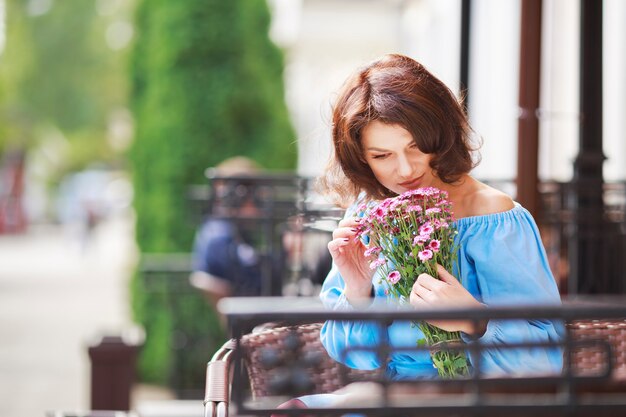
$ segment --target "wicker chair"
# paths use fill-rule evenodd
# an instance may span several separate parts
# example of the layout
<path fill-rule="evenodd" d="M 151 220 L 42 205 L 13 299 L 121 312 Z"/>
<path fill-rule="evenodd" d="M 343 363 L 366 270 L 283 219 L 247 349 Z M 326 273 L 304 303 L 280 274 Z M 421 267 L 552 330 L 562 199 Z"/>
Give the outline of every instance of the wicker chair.
<path fill-rule="evenodd" d="M 346 380 L 359 380 L 376 376 L 379 372 L 356 370 L 348 368 L 330 358 L 321 343 L 319 335 L 323 323 L 310 323 L 294 326 L 279 326 L 265 325 L 257 328 L 251 333 L 243 336 L 241 340 L 244 361 L 250 386 L 250 390 L 253 398 L 261 398 L 271 394 L 268 382 L 268 365 L 265 356 L 270 348 L 278 352 L 290 351 L 294 336 L 298 339 L 300 357 L 304 359 L 304 371 L 309 375 L 307 392 L 311 394 L 332 392 L 341 388 Z M 205 397 L 205 416 L 227 417 L 228 414 L 233 353 L 236 346 L 235 340 L 229 340 L 215 354 L 207 366 L 206 390 Z"/>
<path fill-rule="evenodd" d="M 319 338 L 321 322 L 294 326 L 265 327 L 243 336 L 240 344 L 253 398 L 261 398 L 270 394 L 268 379 L 268 365 L 263 357 L 268 348 L 282 352 L 290 349 L 290 337 L 297 336 L 302 356 L 313 355 L 318 359 L 313 364 L 305 365 L 312 385 L 308 387 L 308 393 L 328 393 L 341 388 L 346 380 L 354 381 L 371 379 L 377 375 L 377 371 L 361 371 L 349 369 L 333 360 L 326 354 Z M 612 359 L 607 358 L 606 350 L 594 344 L 578 347 L 572 350 L 572 373 L 578 376 L 601 375 L 606 369 L 608 361 L 612 361 L 613 368 L 612 381 L 619 381 L 618 390 L 623 390 L 626 383 L 626 320 L 602 320 L 576 321 L 566 325 L 572 341 L 606 341 L 611 344 Z M 231 370 L 232 357 L 236 344 L 234 340 L 230 340 L 216 353 L 208 364 L 207 369 L 205 403 L 205 417 L 227 417 L 229 413 Z"/>

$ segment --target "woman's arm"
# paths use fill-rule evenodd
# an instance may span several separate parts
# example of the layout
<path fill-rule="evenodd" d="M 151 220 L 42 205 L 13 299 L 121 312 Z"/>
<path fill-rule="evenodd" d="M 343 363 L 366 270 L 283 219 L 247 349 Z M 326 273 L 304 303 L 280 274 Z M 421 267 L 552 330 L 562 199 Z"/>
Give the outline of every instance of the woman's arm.
<path fill-rule="evenodd" d="M 356 236 L 356 229 L 359 219 L 355 217 L 357 204 L 355 204 L 347 210 L 344 218 L 333 233 L 333 239 L 328 245 L 329 251 L 333 259 L 333 265 L 323 284 L 320 297 L 326 308 L 333 310 L 352 310 L 355 306 L 366 307 L 385 300 L 384 293 L 379 294 L 382 298 L 375 297 L 372 279 L 375 271 L 369 269 L 369 261 L 363 254 L 365 247 Z M 376 348 L 380 343 L 382 338 L 387 336 L 386 329 L 373 322 L 353 321 L 327 321 L 321 331 L 321 341 L 332 358 L 350 367 L 360 369 L 374 369 L 380 366 L 380 362 L 375 352 L 358 351 L 348 351 L 349 348 L 362 347 Z"/>

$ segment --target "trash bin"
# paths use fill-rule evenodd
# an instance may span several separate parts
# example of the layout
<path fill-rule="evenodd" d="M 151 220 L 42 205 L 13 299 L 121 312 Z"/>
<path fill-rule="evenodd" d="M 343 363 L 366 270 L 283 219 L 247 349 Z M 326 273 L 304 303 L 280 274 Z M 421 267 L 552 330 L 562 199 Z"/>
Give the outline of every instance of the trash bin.
<path fill-rule="evenodd" d="M 119 410 L 126 411 L 130 410 L 131 389 L 135 379 L 135 372 L 136 358 L 140 343 L 130 342 L 119 336 L 103 336 L 97 345 L 90 346 L 88 350 L 91 366 L 91 410 Z"/>

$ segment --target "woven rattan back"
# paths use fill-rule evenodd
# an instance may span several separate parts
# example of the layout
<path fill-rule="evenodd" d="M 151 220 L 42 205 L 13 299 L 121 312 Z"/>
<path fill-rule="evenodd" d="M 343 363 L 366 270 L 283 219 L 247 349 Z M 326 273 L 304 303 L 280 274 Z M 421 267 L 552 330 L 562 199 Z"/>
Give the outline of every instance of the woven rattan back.
<path fill-rule="evenodd" d="M 626 319 L 620 320 L 588 320 L 571 322 L 567 327 L 572 340 L 576 341 L 601 342 L 606 342 L 610 343 L 613 365 L 612 379 L 626 380 Z M 607 368 L 609 361 L 608 352 L 601 344 L 594 343 L 575 348 L 572 352 L 572 369 L 575 375 L 598 375 L 603 373 Z"/>
<path fill-rule="evenodd" d="M 312 386 L 309 393 L 329 393 L 342 387 L 348 379 L 350 381 L 370 378 L 376 375 L 374 371 L 362 371 L 350 369 L 340 364 L 329 357 L 320 340 L 320 330 L 323 323 L 312 323 L 293 326 L 285 326 L 269 328 L 243 336 L 241 341 L 252 393 L 255 398 L 261 397 L 271 394 L 268 379 L 275 370 L 272 363 L 273 359 L 267 356 L 277 354 L 283 357 L 278 360 L 282 363 L 290 360 L 289 356 L 295 354 L 298 358 L 294 358 L 307 374 Z M 294 346 L 294 339 L 298 341 L 298 346 Z"/>

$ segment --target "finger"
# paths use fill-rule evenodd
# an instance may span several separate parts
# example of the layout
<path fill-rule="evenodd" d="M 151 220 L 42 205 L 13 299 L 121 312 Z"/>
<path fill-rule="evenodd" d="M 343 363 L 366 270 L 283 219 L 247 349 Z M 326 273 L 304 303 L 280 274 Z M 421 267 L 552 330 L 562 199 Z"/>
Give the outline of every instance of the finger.
<path fill-rule="evenodd" d="M 413 291 L 412 291 L 409 298 L 410 304 L 416 307 L 421 307 L 426 306 L 428 305 L 425 300 L 424 300 L 417 294 Z"/>
<path fill-rule="evenodd" d="M 447 284 L 437 279 L 426 273 L 421 273 L 415 282 L 429 290 L 433 290 L 438 289 Z"/>
<path fill-rule="evenodd" d="M 437 264 L 437 272 L 440 279 L 442 281 L 448 284 L 455 285 L 460 285 L 459 281 L 442 266 L 439 264 Z"/>
<path fill-rule="evenodd" d="M 334 239 L 341 238 L 355 238 L 357 233 L 357 228 L 353 227 L 337 227 L 333 232 L 333 237 Z"/>
<path fill-rule="evenodd" d="M 333 240 L 329 242 L 327 246 L 329 251 L 333 257 L 337 254 L 342 253 L 344 247 L 349 244 L 349 239 L 347 238 L 340 238 L 338 239 L 333 239 Z"/>
<path fill-rule="evenodd" d="M 423 299 L 430 296 L 431 291 L 425 287 L 421 285 L 417 280 L 413 285 L 412 290 L 412 295 L 414 294 L 423 300 Z"/>
<path fill-rule="evenodd" d="M 357 227 L 360 223 L 362 219 L 358 217 L 349 217 L 343 219 L 338 223 L 338 227 L 347 227 L 352 228 Z"/>

